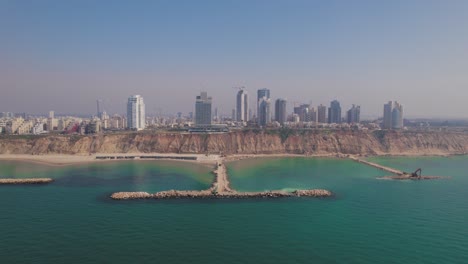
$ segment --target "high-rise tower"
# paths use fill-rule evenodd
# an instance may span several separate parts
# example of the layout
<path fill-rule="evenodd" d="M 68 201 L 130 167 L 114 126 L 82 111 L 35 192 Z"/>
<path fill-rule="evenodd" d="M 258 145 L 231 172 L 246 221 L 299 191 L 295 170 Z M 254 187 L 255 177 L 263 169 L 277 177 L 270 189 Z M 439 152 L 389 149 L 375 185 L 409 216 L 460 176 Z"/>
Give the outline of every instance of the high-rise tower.
<path fill-rule="evenodd" d="M 269 123 L 271 122 L 270 99 L 270 90 L 265 88 L 257 90 L 257 121 L 260 126 L 264 126 Z"/>
<path fill-rule="evenodd" d="M 341 108 L 340 103 L 336 100 L 335 100 L 331 102 L 328 113 L 328 123 L 334 123 L 338 124 L 341 123 Z"/>
<path fill-rule="evenodd" d="M 195 111 L 195 124 L 198 125 L 211 125 L 211 115 L 212 101 L 212 97 L 208 97 L 207 92 L 201 92 L 200 96 L 196 96 Z"/>
<path fill-rule="evenodd" d="M 98 99 L 97 101 L 96 99 L 97 109 L 97 117 L 101 119 L 102 117 L 102 111 L 103 113 L 102 104 L 102 100 Z"/>
<path fill-rule="evenodd" d="M 271 123 L 271 115 L 270 108 L 271 102 L 269 98 L 263 97 L 259 100 L 258 123 L 261 126 L 265 126 L 270 123 Z"/>
<path fill-rule="evenodd" d="M 388 103 L 384 105 L 384 115 L 383 119 L 382 128 L 387 129 L 399 129 L 403 128 L 403 106 L 397 102 L 389 101 Z"/>
<path fill-rule="evenodd" d="M 327 123 L 326 113 L 327 111 L 327 107 L 321 104 L 321 105 L 317 107 L 317 110 L 318 114 L 317 119 L 318 123 Z"/>
<path fill-rule="evenodd" d="M 128 98 L 127 109 L 127 127 L 131 129 L 137 130 L 141 130 L 145 128 L 146 124 L 145 117 L 145 105 L 143 99 L 144 98 L 139 95 L 135 95 Z"/>
<path fill-rule="evenodd" d="M 287 101 L 284 99 L 277 99 L 275 103 L 275 120 L 281 124 L 282 126 L 286 121 L 286 109 Z"/>
<path fill-rule="evenodd" d="M 246 122 L 249 120 L 248 109 L 248 95 L 246 91 L 242 88 L 241 88 L 237 94 L 236 109 L 237 116 L 236 120 L 239 122 Z"/>
<path fill-rule="evenodd" d="M 357 106 L 353 104 L 351 110 L 350 108 L 347 112 L 347 123 L 352 124 L 361 122 L 360 121 L 360 106 Z"/>

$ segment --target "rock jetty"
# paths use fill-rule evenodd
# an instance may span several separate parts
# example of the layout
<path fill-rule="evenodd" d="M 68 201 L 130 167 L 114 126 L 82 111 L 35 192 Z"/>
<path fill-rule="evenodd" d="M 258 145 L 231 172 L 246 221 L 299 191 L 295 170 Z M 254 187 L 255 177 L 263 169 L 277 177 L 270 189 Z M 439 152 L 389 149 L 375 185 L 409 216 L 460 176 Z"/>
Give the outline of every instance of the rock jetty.
<path fill-rule="evenodd" d="M 115 200 L 153 199 L 223 199 L 233 198 L 231 199 L 254 198 L 271 198 L 294 197 L 328 197 L 334 195 L 330 191 L 321 189 L 301 190 L 297 190 L 292 192 L 278 191 L 250 192 L 237 192 L 230 187 L 227 171 L 222 158 L 221 158 L 216 161 L 216 168 L 213 172 L 215 175 L 214 181 L 209 189 L 199 191 L 191 190 L 173 190 L 163 191 L 152 194 L 145 192 L 119 192 L 113 193 L 110 197 Z"/>
<path fill-rule="evenodd" d="M 394 180 L 427 180 L 442 179 L 446 179 L 450 177 L 436 176 L 428 176 L 412 177 L 408 174 L 402 174 L 404 175 L 390 176 L 385 176 L 377 178 L 377 179 Z"/>
<path fill-rule="evenodd" d="M 0 184 L 6 185 L 7 184 L 44 184 L 49 183 L 53 181 L 53 179 L 49 178 L 32 178 L 20 179 L 12 178 L 8 178 L 6 179 L 0 179 Z"/>
<path fill-rule="evenodd" d="M 116 200 L 120 200 L 139 199 L 148 199 L 153 197 L 153 195 L 149 193 L 145 192 L 120 192 L 116 193 L 113 193 L 111 196 L 112 199 Z"/>
<path fill-rule="evenodd" d="M 172 190 L 159 192 L 152 194 L 145 192 L 119 192 L 111 194 L 111 198 L 115 200 L 123 200 L 146 199 L 182 199 L 187 198 L 192 199 L 196 198 L 203 199 L 220 199 L 233 198 L 237 199 L 248 198 L 273 198 L 296 197 L 329 197 L 333 195 L 331 191 L 320 189 L 313 189 L 309 190 L 297 190 L 292 192 L 278 191 L 250 192 L 235 192 L 237 191 L 218 193 L 210 190 L 196 191 L 186 191 Z"/>
<path fill-rule="evenodd" d="M 402 171 L 388 167 L 375 163 L 350 155 L 346 156 L 348 157 L 352 160 L 356 161 L 356 162 L 368 165 L 384 171 L 386 171 L 390 173 L 395 174 L 401 176 L 406 174 Z"/>

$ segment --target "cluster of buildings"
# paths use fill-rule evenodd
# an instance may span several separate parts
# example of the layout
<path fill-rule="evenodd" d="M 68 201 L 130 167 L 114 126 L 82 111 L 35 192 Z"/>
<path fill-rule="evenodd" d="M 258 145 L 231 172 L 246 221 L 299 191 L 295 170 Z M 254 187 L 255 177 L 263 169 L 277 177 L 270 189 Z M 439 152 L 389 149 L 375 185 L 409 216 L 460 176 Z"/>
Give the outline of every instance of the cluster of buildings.
<path fill-rule="evenodd" d="M 287 108 L 287 100 L 282 98 L 276 99 L 273 105 L 271 100 L 270 90 L 265 88 L 257 90 L 256 105 L 254 106 L 257 114 L 252 114 L 252 110 L 249 106 L 249 96 L 247 92 L 244 88 L 239 88 L 236 98 L 236 108 L 232 110 L 232 120 L 243 126 L 254 125 L 264 127 L 272 125 L 289 126 L 293 124 L 302 123 L 329 124 L 340 124 L 344 123 L 351 124 L 360 124 L 360 106 L 354 105 L 346 112 L 345 118 L 342 117 L 342 109 L 339 101 L 335 100 L 331 102 L 328 108 L 321 104 L 316 108 L 308 104 L 301 104 L 294 107 L 294 112 L 288 115 Z M 212 97 L 208 97 L 207 92 L 202 92 L 201 95 L 196 97 L 195 110 L 195 125 L 211 125 L 213 120 L 211 112 L 212 106 Z"/>
<path fill-rule="evenodd" d="M 0 133 L 11 134 L 34 134 L 36 135 L 55 132 L 59 133 L 74 134 L 83 134 L 98 133 L 104 130 L 119 130 L 127 128 L 126 116 L 115 115 L 111 117 L 104 112 L 99 115 L 100 117 L 96 116 L 85 118 L 70 116 L 64 116 L 56 117 L 54 111 L 50 111 L 48 117 L 40 116 L 26 116 L 26 114 L 17 114 L 13 115 L 9 114 L 2 114 L 0 118 Z"/>
<path fill-rule="evenodd" d="M 236 103 L 230 118 L 219 118 L 217 107 L 212 115 L 213 98 L 206 92 L 201 92 L 195 99 L 195 113 L 191 112 L 185 117 L 179 112 L 176 117 L 169 118 L 161 117 L 153 117 L 147 118 L 145 112 L 145 104 L 142 95 L 133 95 L 128 98 L 126 115 L 117 115 L 109 116 L 103 109 L 101 100 L 97 100 L 97 114 L 89 118 L 85 118 L 66 116 L 56 117 L 52 110 L 47 117 L 32 117 L 25 114 L 15 114 L 8 112 L 0 113 L 0 133 L 13 134 L 38 134 L 56 132 L 71 134 L 75 133 L 82 134 L 99 133 L 103 131 L 126 130 L 142 130 L 148 127 L 180 127 L 203 128 L 203 131 L 210 131 L 211 128 L 231 126 L 242 127 L 246 126 L 273 127 L 301 127 L 305 128 L 330 127 L 360 127 L 361 117 L 360 119 L 361 110 L 359 105 L 353 105 L 342 115 L 342 108 L 339 101 L 333 99 L 328 107 L 321 104 L 315 107 L 309 104 L 295 104 L 291 113 L 287 111 L 288 101 L 282 98 L 278 98 L 273 102 L 271 98 L 270 90 L 265 88 L 257 90 L 254 106 L 249 105 L 249 95 L 245 88 L 241 87 L 236 95 Z M 383 119 L 381 125 L 382 129 L 403 129 L 403 106 L 397 102 L 391 101 L 384 105 Z"/>

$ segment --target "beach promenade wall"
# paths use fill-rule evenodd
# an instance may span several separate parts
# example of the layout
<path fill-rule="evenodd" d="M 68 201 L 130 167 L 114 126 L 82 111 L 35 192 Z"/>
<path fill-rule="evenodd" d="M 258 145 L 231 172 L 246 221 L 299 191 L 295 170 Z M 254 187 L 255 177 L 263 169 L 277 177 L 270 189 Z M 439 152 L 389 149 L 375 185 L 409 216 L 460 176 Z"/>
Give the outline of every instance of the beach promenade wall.
<path fill-rule="evenodd" d="M 358 131 L 290 130 L 280 129 L 278 130 L 247 130 L 214 134 L 196 134 L 173 132 L 160 132 L 156 133 L 142 132 L 132 132 L 116 134 L 106 134 L 82 136 L 76 135 L 62 135 L 20 136 L 0 136 L 0 154 L 31 154 L 35 155 L 52 154 L 77 154 L 84 155 L 98 153 L 182 153 L 191 154 L 195 153 L 224 154 L 314 154 L 322 155 L 331 154 L 373 155 L 437 155 L 466 154 L 468 150 L 468 133 L 442 132 L 377 131 Z"/>

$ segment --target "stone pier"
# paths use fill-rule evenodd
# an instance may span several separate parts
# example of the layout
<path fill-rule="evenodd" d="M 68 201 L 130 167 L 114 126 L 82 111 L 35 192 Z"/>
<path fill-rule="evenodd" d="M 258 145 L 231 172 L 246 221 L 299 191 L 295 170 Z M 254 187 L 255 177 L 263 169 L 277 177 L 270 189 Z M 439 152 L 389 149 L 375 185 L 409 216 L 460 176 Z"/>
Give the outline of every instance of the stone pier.
<path fill-rule="evenodd" d="M 230 187 L 227 171 L 222 159 L 221 158 L 216 161 L 216 167 L 214 171 L 215 177 L 213 183 L 209 189 L 200 191 L 182 190 L 175 190 L 163 191 L 152 194 L 145 192 L 121 192 L 113 193 L 110 197 L 115 200 L 149 199 L 179 199 L 183 198 L 196 199 L 212 199 L 229 198 L 233 199 L 252 198 L 272 198 L 295 197 L 328 197 L 334 195 L 330 191 L 321 189 L 301 190 L 296 190 L 292 192 L 279 191 L 249 192 L 237 192 Z"/>
<path fill-rule="evenodd" d="M 402 171 L 388 167 L 375 163 L 353 156 L 349 155 L 351 156 L 348 156 L 350 159 L 360 163 L 368 165 L 387 172 L 398 175 L 402 175 L 406 174 Z"/>

